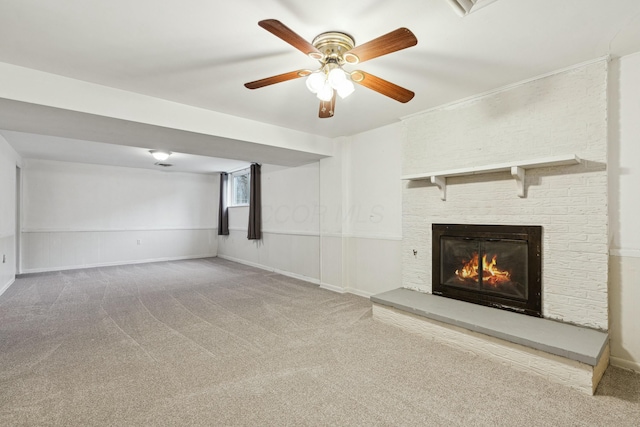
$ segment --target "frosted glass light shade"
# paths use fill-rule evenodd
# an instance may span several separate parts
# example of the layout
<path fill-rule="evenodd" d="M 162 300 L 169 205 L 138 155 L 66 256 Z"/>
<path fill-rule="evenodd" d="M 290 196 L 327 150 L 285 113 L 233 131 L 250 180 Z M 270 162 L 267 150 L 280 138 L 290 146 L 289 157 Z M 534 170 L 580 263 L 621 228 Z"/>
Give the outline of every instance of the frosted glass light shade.
<path fill-rule="evenodd" d="M 337 90 L 338 95 L 343 99 L 350 95 L 350 94 L 354 92 L 355 88 L 353 83 L 349 80 L 345 79 L 336 90 Z"/>
<path fill-rule="evenodd" d="M 325 101 L 330 101 L 333 97 L 333 89 L 329 83 L 328 82 L 323 85 L 323 87 L 317 92 L 317 96 L 320 100 Z"/>
<path fill-rule="evenodd" d="M 320 72 L 315 72 L 310 74 L 306 81 L 307 88 L 313 93 L 318 93 L 323 87 L 325 83 L 325 77 L 324 73 Z"/>
<path fill-rule="evenodd" d="M 328 76 L 328 80 L 331 85 L 334 89 L 338 89 L 347 79 L 346 78 L 345 72 L 340 68 L 334 68 L 329 72 Z"/>

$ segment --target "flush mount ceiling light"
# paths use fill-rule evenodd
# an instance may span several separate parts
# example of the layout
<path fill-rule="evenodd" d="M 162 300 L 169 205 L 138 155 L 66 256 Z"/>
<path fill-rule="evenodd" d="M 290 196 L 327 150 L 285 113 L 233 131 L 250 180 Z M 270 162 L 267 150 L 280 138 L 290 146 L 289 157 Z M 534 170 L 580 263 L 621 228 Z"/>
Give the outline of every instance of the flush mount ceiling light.
<path fill-rule="evenodd" d="M 310 43 L 277 20 L 270 19 L 259 21 L 258 25 L 312 58 L 320 62 L 320 67 L 316 70 L 298 70 L 247 83 L 245 87 L 255 89 L 298 78 L 307 77 L 306 87 L 320 99 L 319 118 L 328 118 L 334 115 L 336 95 L 346 99 L 354 90 L 354 82 L 403 103 L 410 101 L 414 96 L 413 92 L 385 80 L 359 70 L 350 72 L 344 70 L 343 65 L 353 65 L 416 45 L 417 40 L 414 34 L 406 28 L 400 28 L 356 47 L 352 37 L 342 32 L 326 32 L 319 35 Z"/>
<path fill-rule="evenodd" d="M 167 160 L 172 153 L 170 151 L 164 150 L 149 150 L 150 154 L 157 160 L 162 162 L 163 161 Z"/>

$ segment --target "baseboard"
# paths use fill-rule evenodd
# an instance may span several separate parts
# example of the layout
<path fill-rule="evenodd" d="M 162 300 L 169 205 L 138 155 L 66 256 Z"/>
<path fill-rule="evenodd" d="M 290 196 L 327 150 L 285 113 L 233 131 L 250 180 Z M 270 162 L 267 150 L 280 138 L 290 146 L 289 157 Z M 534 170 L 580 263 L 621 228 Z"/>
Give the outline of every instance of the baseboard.
<path fill-rule="evenodd" d="M 319 279 L 279 269 L 261 264 L 238 258 L 233 257 L 228 255 L 218 254 L 217 257 L 234 262 L 241 264 L 276 273 L 285 276 L 311 283 L 316 285 L 320 285 Z"/>
<path fill-rule="evenodd" d="M 12 279 L 0 288 L 0 297 L 15 281 L 15 277 Z"/>
<path fill-rule="evenodd" d="M 611 358 L 610 356 L 610 361 L 611 365 L 640 373 L 640 363 L 612 356 Z"/>
<path fill-rule="evenodd" d="M 370 292 L 364 291 L 358 289 L 352 288 L 347 288 L 346 291 L 348 293 L 367 298 L 369 298 L 375 294 Z"/>
<path fill-rule="evenodd" d="M 72 266 L 50 267 L 46 268 L 24 269 L 24 267 L 19 275 L 37 273 L 83 269 L 91 268 L 116 266 L 123 265 L 129 265 L 159 262 L 173 261 L 206 258 L 211 258 L 217 256 L 214 254 L 204 254 L 200 255 L 194 255 L 175 257 L 158 258 L 129 261 L 121 261 L 105 263 L 96 263 Z"/>
<path fill-rule="evenodd" d="M 348 292 L 347 289 L 338 286 L 325 283 L 320 283 L 320 288 L 343 294 Z"/>

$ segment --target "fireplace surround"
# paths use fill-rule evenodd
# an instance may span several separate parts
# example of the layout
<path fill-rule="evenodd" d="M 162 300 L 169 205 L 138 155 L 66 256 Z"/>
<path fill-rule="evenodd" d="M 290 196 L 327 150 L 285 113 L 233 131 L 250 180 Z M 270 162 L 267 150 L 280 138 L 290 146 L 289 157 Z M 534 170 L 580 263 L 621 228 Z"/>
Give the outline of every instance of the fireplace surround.
<path fill-rule="evenodd" d="M 541 288 L 541 250 L 542 226 L 443 224 L 432 224 L 432 290 L 433 294 L 512 311 L 538 317 L 542 317 L 541 306 L 542 301 Z"/>

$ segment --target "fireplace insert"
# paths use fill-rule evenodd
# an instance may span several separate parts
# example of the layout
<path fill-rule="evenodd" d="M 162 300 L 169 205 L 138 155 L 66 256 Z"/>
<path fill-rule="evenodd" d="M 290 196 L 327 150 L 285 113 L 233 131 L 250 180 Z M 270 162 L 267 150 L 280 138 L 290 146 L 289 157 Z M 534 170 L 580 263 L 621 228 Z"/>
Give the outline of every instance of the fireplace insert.
<path fill-rule="evenodd" d="M 432 290 L 434 294 L 479 304 L 523 313 L 541 318 L 541 242 L 542 226 L 483 225 L 449 224 L 432 224 L 433 238 L 433 275 Z"/>

